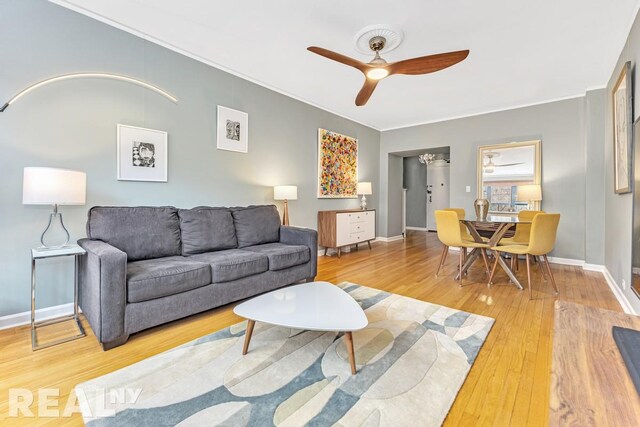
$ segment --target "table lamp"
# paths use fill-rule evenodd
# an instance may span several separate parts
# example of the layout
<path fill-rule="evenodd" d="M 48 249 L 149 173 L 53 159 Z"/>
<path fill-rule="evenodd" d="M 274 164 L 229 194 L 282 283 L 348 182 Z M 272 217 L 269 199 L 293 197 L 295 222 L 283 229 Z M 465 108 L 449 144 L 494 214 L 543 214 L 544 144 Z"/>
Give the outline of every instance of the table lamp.
<path fill-rule="evenodd" d="M 522 185 L 517 187 L 517 201 L 524 201 L 528 202 L 530 209 L 531 207 L 531 202 L 540 201 L 542 200 L 541 190 L 541 186 L 538 184 L 531 184 L 527 185 Z"/>
<path fill-rule="evenodd" d="M 357 193 L 358 195 L 362 195 L 361 202 L 361 209 L 364 210 L 366 209 L 366 195 L 371 195 L 372 193 L 372 186 L 371 182 L 358 182 L 357 187 Z"/>
<path fill-rule="evenodd" d="M 86 176 L 85 172 L 62 169 L 39 167 L 25 167 L 23 177 L 23 205 L 53 205 L 53 211 L 50 215 L 48 224 L 41 236 L 40 240 L 43 248 L 51 249 L 64 247 L 69 243 L 70 235 L 62 220 L 62 214 L 58 212 L 58 205 L 84 205 L 86 200 Z M 66 236 L 66 241 L 61 244 L 46 244 L 47 234 L 58 221 Z"/>
<path fill-rule="evenodd" d="M 283 220 L 282 225 L 289 225 L 288 204 L 288 200 L 297 200 L 297 186 L 287 185 L 282 186 L 274 186 L 274 200 L 284 200 L 284 207 Z"/>

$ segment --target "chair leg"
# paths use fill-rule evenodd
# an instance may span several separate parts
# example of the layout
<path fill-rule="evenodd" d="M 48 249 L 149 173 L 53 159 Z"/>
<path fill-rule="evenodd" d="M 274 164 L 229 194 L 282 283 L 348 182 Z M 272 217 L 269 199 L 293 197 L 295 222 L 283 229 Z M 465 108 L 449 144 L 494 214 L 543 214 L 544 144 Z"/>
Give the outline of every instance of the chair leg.
<path fill-rule="evenodd" d="M 492 280 L 494 276 L 498 264 L 498 260 L 500 255 L 496 250 L 495 255 L 495 261 L 490 274 L 488 283 L 488 287 L 490 287 L 492 283 Z"/>
<path fill-rule="evenodd" d="M 538 258 L 538 265 L 539 269 L 542 273 L 542 274 L 544 281 L 547 281 L 547 277 L 546 268 L 544 263 L 541 257 L 539 256 L 535 257 L 534 255 L 534 259 Z"/>
<path fill-rule="evenodd" d="M 553 274 L 548 261 L 548 259 L 546 253 L 543 257 L 547 268 L 547 271 L 553 287 L 557 296 L 558 293 L 558 290 Z"/>
<path fill-rule="evenodd" d="M 485 266 L 485 271 L 488 276 L 490 273 L 489 269 L 488 256 L 485 248 L 481 248 L 481 252 Z"/>
<path fill-rule="evenodd" d="M 463 264 L 466 263 L 468 254 L 467 253 L 467 248 L 461 248 L 462 252 L 463 250 Z M 467 275 L 467 272 L 465 272 L 465 275 Z"/>
<path fill-rule="evenodd" d="M 462 287 L 463 279 L 462 269 L 463 265 L 463 259 L 464 257 L 463 252 L 463 248 L 460 248 L 459 261 L 459 286 Z"/>
<path fill-rule="evenodd" d="M 513 255 L 514 258 L 515 270 L 513 271 L 518 272 L 519 270 L 519 256 L 517 255 Z"/>
<path fill-rule="evenodd" d="M 443 249 L 438 267 L 435 276 L 437 279 L 439 272 L 443 266 L 445 262 L 448 251 L 448 246 L 444 245 Z"/>
<path fill-rule="evenodd" d="M 530 264 L 530 255 L 528 254 L 526 254 L 526 261 L 527 277 L 529 292 L 529 299 L 532 300 L 532 292 L 531 283 Z"/>

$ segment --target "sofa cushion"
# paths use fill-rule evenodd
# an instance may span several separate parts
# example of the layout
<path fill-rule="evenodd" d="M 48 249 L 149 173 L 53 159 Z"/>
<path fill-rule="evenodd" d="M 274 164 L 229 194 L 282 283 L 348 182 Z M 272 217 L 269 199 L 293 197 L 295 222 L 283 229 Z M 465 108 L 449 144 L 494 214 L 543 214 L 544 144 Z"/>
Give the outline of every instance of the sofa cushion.
<path fill-rule="evenodd" d="M 309 262 L 310 258 L 310 251 L 309 247 L 300 245 L 290 245 L 279 243 L 268 243 L 268 244 L 246 247 L 242 250 L 259 253 L 267 256 L 269 263 L 269 270 L 275 271 L 284 269 Z"/>
<path fill-rule="evenodd" d="M 179 256 L 136 261 L 127 263 L 127 300 L 131 303 L 140 302 L 175 294 L 197 288 L 211 283 L 211 269 L 209 265 Z"/>
<path fill-rule="evenodd" d="M 267 205 L 265 206 L 252 206 L 244 208 L 233 208 L 232 211 L 239 248 L 267 243 L 275 242 L 279 242 L 280 217 L 275 205 Z"/>
<path fill-rule="evenodd" d="M 173 207 L 92 207 L 88 212 L 87 235 L 90 239 L 103 241 L 121 250 L 127 254 L 128 261 L 132 261 L 180 255 L 181 251 L 180 226 L 177 209 Z"/>
<path fill-rule="evenodd" d="M 213 283 L 220 283 L 234 280 L 268 271 L 268 260 L 266 256 L 258 253 L 235 249 L 206 253 L 191 256 L 189 259 L 207 263 L 211 266 L 212 280 Z"/>
<path fill-rule="evenodd" d="M 182 254 L 186 256 L 211 251 L 235 248 L 237 243 L 233 218 L 229 209 L 225 208 L 198 207 L 191 209 L 179 209 L 178 213 L 180 221 L 181 236 L 182 242 Z"/>

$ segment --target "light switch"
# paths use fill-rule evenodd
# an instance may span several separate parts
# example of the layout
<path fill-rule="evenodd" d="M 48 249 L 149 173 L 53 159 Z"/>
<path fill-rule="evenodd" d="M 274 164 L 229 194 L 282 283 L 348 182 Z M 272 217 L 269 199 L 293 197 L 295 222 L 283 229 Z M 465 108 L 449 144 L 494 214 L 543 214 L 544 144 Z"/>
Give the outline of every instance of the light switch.
<path fill-rule="evenodd" d="M 466 186 L 466 192 L 469 193 L 471 192 L 471 188 L 470 186 Z"/>

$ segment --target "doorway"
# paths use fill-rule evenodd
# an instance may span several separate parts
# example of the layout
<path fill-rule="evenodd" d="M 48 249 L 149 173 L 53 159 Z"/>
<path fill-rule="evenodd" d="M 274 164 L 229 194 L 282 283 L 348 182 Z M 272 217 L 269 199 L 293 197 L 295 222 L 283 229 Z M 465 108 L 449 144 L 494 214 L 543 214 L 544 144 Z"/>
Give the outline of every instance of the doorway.
<path fill-rule="evenodd" d="M 426 165 L 426 213 L 426 227 L 428 231 L 436 231 L 435 215 L 435 211 L 447 208 L 449 207 L 450 193 L 450 169 L 449 164 L 444 160 L 439 160 Z"/>
<path fill-rule="evenodd" d="M 450 194 L 449 167 L 450 151 L 448 147 L 435 148 L 402 153 L 403 161 L 403 199 L 402 214 L 403 234 L 405 229 L 423 231 L 436 231 L 434 211 L 449 207 Z"/>

